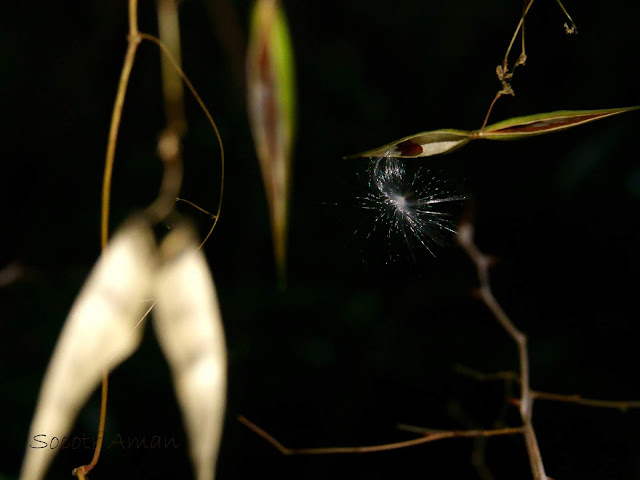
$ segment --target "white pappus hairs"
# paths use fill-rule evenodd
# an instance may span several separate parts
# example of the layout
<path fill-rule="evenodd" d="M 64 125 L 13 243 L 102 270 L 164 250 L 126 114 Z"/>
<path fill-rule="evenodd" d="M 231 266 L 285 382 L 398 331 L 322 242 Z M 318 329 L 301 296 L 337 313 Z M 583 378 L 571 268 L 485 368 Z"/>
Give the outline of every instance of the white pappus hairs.
<path fill-rule="evenodd" d="M 384 235 L 389 242 L 395 236 L 400 236 L 408 246 L 411 256 L 415 258 L 412 246 L 417 242 L 434 255 L 433 246 L 445 244 L 450 234 L 456 234 L 455 223 L 451 214 L 446 211 L 446 204 L 465 200 L 464 195 L 455 195 L 450 192 L 445 182 L 435 176 L 428 176 L 428 171 L 418 169 L 413 173 L 408 173 L 404 161 L 393 157 L 381 157 L 373 159 L 369 171 L 367 195 L 360 198 L 361 207 L 371 211 L 374 216 L 374 228 L 367 234 L 368 238 L 378 229 L 384 229 Z"/>

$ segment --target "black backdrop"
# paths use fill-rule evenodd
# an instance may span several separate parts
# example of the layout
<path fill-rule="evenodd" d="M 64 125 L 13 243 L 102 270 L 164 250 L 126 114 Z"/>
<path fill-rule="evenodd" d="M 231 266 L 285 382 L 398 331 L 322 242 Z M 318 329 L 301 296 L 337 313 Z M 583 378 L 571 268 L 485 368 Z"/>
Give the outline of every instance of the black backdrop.
<path fill-rule="evenodd" d="M 362 193 L 367 161 L 344 161 L 342 157 L 425 129 L 478 127 L 499 84 L 494 75 L 521 12 L 521 2 L 452 0 L 285 2 L 296 56 L 299 119 L 292 195 L 288 288 L 279 292 L 273 264 L 266 203 L 246 117 L 242 71 L 249 5 L 237 1 L 221 20 L 217 1 L 186 0 L 182 7 L 183 65 L 219 124 L 228 156 L 224 206 L 220 223 L 206 250 L 217 285 L 229 346 L 229 405 L 219 464 L 219 478 L 478 478 L 469 460 L 473 441 L 451 440 L 393 452 L 348 456 L 283 457 L 234 419 L 243 413 L 290 446 L 366 445 L 414 438 L 394 427 L 398 422 L 443 429 L 491 427 L 505 403 L 501 383 L 480 383 L 455 373 L 457 363 L 487 372 L 517 368 L 515 347 L 471 292 L 477 281 L 471 263 L 454 243 L 436 249 L 436 259 L 423 250 L 387 264 L 390 249 L 405 249 L 401 237 L 383 245 L 353 233 L 368 228 L 357 198 Z M 500 260 L 491 273 L 495 293 L 515 323 L 530 335 L 532 388 L 609 399 L 640 399 L 637 374 L 637 274 L 640 270 L 639 240 L 640 172 L 636 151 L 638 113 L 632 113 L 562 133 L 520 142 L 471 144 L 451 155 L 409 163 L 410 169 L 421 165 L 453 182 L 473 209 L 479 246 Z M 19 265 L 24 271 L 17 281 L 0 289 L 0 457 L 0 478 L 16 479 L 42 375 L 66 313 L 98 253 L 101 180 L 109 119 L 126 44 L 126 3 L 122 2 L 11 2 L 2 6 L 0 32 L 3 158 L 0 168 L 2 266 Z M 604 108 L 639 104 L 636 70 L 639 4 L 632 2 L 566 2 L 580 30 L 578 36 L 565 36 L 561 11 L 552 0 L 537 0 L 526 25 L 528 64 L 515 74 L 516 97 L 500 100 L 491 119 L 562 109 Z M 149 328 L 139 351 L 112 374 L 105 452 L 92 478 L 187 478 L 191 475 L 183 432 L 166 365 Z M 640 411 L 624 413 L 539 401 L 533 416 L 548 474 L 560 480 L 640 478 L 639 446 Z M 158 49 L 147 43 L 140 48 L 127 99 L 115 166 L 112 226 L 155 198 L 161 166 L 153 152 L 163 122 Z M 218 196 L 219 162 L 215 137 L 194 102 L 188 99 L 184 197 L 213 210 Z M 486 460 L 496 479 L 530 478 L 523 440 L 504 437 L 487 441 Z M 90 461 L 90 449 L 65 450 L 57 457 L 48 478 L 67 478 L 71 468 Z M 123 448 L 112 442 L 118 434 L 123 438 L 159 435 L 182 444 L 176 449 Z M 100 404 L 97 391 L 79 417 L 73 434 L 94 436 Z M 140 7 L 140 29 L 155 34 L 154 4 L 144 1 Z M 184 207 L 205 233 L 208 219 Z M 505 419 L 518 425 L 513 406 Z"/>

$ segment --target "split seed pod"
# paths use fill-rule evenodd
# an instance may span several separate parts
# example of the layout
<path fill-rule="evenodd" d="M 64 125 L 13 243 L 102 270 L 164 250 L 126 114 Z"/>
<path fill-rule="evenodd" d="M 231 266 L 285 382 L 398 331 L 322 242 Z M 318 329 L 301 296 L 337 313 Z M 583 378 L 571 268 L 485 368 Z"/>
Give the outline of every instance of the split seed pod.
<path fill-rule="evenodd" d="M 65 322 L 45 375 L 29 435 L 29 442 L 20 476 L 20 480 L 41 480 L 58 449 L 40 448 L 36 436 L 43 435 L 50 439 L 56 437 L 62 441 L 72 426 L 80 409 L 98 385 L 103 374 L 113 369 L 135 351 L 140 344 L 142 328 L 135 328 L 147 308 L 145 301 L 150 293 L 150 287 L 155 266 L 155 246 L 151 230 L 143 221 L 137 220 L 131 222 L 118 232 L 100 257 L 75 302 Z"/>
<path fill-rule="evenodd" d="M 154 325 L 161 348 L 170 366 L 177 397 L 182 412 L 197 480 L 211 480 L 214 476 L 218 449 L 222 432 L 226 399 L 226 351 L 223 327 L 214 285 L 204 254 L 199 248 L 195 236 L 189 228 L 181 227 L 172 231 L 162 243 L 160 249 L 161 264 L 155 284 L 155 294 L 157 301 L 154 313 Z"/>
<path fill-rule="evenodd" d="M 143 328 L 138 328 L 152 294 L 156 299 L 154 321 L 161 346 L 171 368 L 174 385 L 185 422 L 196 478 L 202 480 L 213 480 L 223 422 L 226 393 L 226 350 L 220 312 L 213 282 L 205 259 L 190 228 L 182 225 L 172 231 L 162 243 L 159 252 L 156 247 L 150 225 L 142 220 L 133 220 L 117 233 L 102 254 L 76 300 L 66 321 L 46 373 L 31 428 L 20 480 L 42 480 L 57 449 L 39 448 L 37 436 L 64 438 L 73 424 L 80 409 L 97 386 L 103 374 L 112 370 L 139 347 Z"/>

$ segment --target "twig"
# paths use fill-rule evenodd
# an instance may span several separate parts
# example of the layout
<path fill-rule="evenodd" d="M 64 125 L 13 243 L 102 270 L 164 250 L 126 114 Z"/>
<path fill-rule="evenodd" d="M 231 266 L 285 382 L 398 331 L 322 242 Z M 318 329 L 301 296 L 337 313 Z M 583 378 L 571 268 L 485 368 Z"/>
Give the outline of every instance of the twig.
<path fill-rule="evenodd" d="M 239 416 L 237 420 L 246 426 L 264 439 L 284 455 L 342 454 L 349 453 L 368 453 L 392 450 L 418 445 L 438 440 L 450 438 L 466 438 L 487 437 L 522 433 L 523 427 L 506 428 L 493 430 L 473 430 L 424 432 L 424 436 L 410 440 L 379 445 L 350 447 L 331 447 L 309 448 L 289 448 L 285 446 L 270 434 L 243 416 Z"/>
<path fill-rule="evenodd" d="M 502 64 L 496 68 L 496 73 L 502 86 L 501 90 L 498 91 L 490 105 L 484 119 L 481 130 L 485 128 L 493 108 L 498 99 L 504 95 L 509 95 L 513 96 L 514 92 L 511 86 L 511 81 L 514 74 L 515 68 L 526 63 L 527 56 L 525 52 L 524 29 L 524 20 L 532 5 L 535 0 L 529 0 L 524 10 L 506 51 Z M 510 72 L 508 65 L 508 60 L 511 50 L 520 31 L 522 31 L 522 50 L 520 55 L 514 64 L 513 68 Z"/>
<path fill-rule="evenodd" d="M 508 47 L 504 57 L 502 67 L 502 72 L 505 77 L 500 79 L 501 81 L 512 78 L 514 69 L 520 65 L 524 65 L 526 58 L 524 40 L 522 46 L 522 51 L 520 56 L 514 65 L 513 69 L 510 73 L 508 67 L 508 58 L 514 43 L 520 30 L 524 28 L 524 22 L 525 18 L 529 11 L 534 1 L 535 0 L 530 0 L 525 8 L 514 33 Z"/>
<path fill-rule="evenodd" d="M 525 18 L 535 0 L 529 0 L 524 9 L 504 56 L 502 64 L 497 66 L 496 73 L 502 86 L 501 90 L 497 92 L 489 107 L 480 130 L 485 128 L 493 108 L 498 99 L 504 95 L 515 95 L 511 84 L 514 74 L 516 68 L 521 65 L 525 65 L 527 58 L 525 50 L 525 43 L 524 30 Z M 522 41 L 522 50 L 512 69 L 509 71 L 508 58 L 518 35 L 521 31 Z M 570 23 L 569 26 L 566 22 L 564 25 L 567 34 L 572 34 L 577 32 L 577 28 L 573 20 L 560 0 L 555 0 L 563 13 Z"/>
<path fill-rule="evenodd" d="M 640 408 L 640 401 L 613 401 L 585 398 L 578 394 L 570 395 L 566 395 L 546 392 L 532 391 L 531 393 L 534 399 L 548 400 L 558 402 L 570 403 L 592 407 L 603 408 L 617 409 L 623 412 L 629 409 L 633 409 Z"/>
<path fill-rule="evenodd" d="M 519 374 L 521 390 L 519 405 L 520 415 L 523 423 L 522 432 L 524 436 L 534 480 L 547 480 L 537 440 L 531 423 L 533 399 L 529 381 L 529 363 L 527 345 L 527 337 L 513 323 L 501 307 L 493 295 L 490 284 L 488 271 L 490 264 L 490 258 L 481 252 L 473 241 L 473 226 L 468 221 L 459 226 L 457 241 L 468 255 L 475 265 L 480 283 L 480 296 L 484 303 L 491 311 L 498 322 L 517 345 L 519 361 Z"/>
<path fill-rule="evenodd" d="M 536 399 L 567 403 L 571 403 L 591 407 L 616 409 L 624 412 L 630 409 L 635 409 L 640 408 L 640 401 L 631 400 L 615 401 L 598 399 L 586 398 L 578 394 L 561 394 L 531 390 L 530 393 L 534 400 Z M 514 372 L 508 371 L 503 371 L 491 373 L 480 372 L 465 366 L 457 365 L 454 369 L 459 373 L 479 381 L 493 381 L 498 380 L 519 382 L 520 380 Z"/>
<path fill-rule="evenodd" d="M 563 5 L 560 0 L 556 0 L 557 3 L 560 8 L 569 21 L 571 25 L 570 26 L 566 23 L 564 24 L 565 30 L 567 34 L 577 34 L 577 27 L 575 23 Z"/>

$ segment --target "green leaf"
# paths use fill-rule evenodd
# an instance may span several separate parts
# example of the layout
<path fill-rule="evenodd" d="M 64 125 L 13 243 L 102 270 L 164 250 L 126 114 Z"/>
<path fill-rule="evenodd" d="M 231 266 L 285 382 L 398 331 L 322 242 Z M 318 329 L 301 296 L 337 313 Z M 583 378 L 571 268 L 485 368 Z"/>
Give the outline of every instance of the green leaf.
<path fill-rule="evenodd" d="M 444 129 L 420 133 L 405 137 L 378 148 L 347 157 L 345 158 L 379 157 L 413 158 L 437 155 L 450 152 L 461 147 L 472 139 L 472 133 L 467 131 L 448 129 Z"/>
<path fill-rule="evenodd" d="M 494 140 L 510 140 L 524 138 L 531 136 L 545 134 L 570 128 L 622 113 L 639 109 L 640 106 L 595 110 L 567 110 L 544 113 L 508 119 L 488 126 L 483 129 L 472 132 L 473 138 L 482 138 Z"/>

